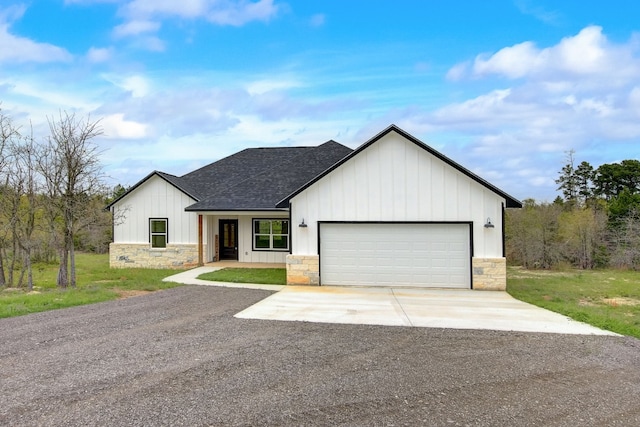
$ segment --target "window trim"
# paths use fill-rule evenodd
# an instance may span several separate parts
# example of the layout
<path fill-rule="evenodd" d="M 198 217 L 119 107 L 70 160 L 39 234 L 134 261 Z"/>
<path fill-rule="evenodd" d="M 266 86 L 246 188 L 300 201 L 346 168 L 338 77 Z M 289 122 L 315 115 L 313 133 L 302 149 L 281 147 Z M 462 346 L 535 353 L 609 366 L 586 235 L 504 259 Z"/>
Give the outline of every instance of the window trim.
<path fill-rule="evenodd" d="M 285 217 L 281 218 L 252 218 L 251 226 L 252 234 L 251 232 L 252 240 L 252 250 L 256 252 L 289 252 L 291 245 L 291 222 L 288 218 Z M 273 228 L 272 221 L 282 221 L 288 223 L 286 234 L 273 234 Z M 270 230 L 269 234 L 263 233 L 256 233 L 256 221 L 269 221 L 270 225 Z M 286 248 L 273 248 L 273 236 L 286 236 L 287 240 L 287 244 Z M 256 248 L 256 236 L 269 236 L 269 248 Z"/>
<path fill-rule="evenodd" d="M 158 250 L 165 249 L 169 243 L 169 235 L 168 218 L 164 217 L 165 218 L 149 218 L 149 227 L 148 232 L 149 238 L 149 242 L 151 249 L 156 249 Z M 161 233 L 153 232 L 152 221 L 161 221 L 165 223 L 165 232 Z M 153 246 L 153 236 L 157 236 L 161 235 L 165 237 L 165 247 L 157 246 Z"/>

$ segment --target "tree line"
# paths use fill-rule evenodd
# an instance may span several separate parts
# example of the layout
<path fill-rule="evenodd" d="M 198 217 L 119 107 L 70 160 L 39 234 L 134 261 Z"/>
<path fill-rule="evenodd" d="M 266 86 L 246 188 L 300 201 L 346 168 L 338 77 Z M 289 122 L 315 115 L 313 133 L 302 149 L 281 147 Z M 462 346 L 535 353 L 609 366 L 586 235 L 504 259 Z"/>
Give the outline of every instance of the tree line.
<path fill-rule="evenodd" d="M 33 262 L 59 262 L 57 285 L 62 288 L 76 287 L 75 249 L 105 252 L 111 239 L 111 216 L 103 209 L 106 203 L 105 190 L 98 149 L 93 139 L 102 134 L 99 122 L 62 112 L 55 118 L 48 118 L 49 135 L 41 140 L 36 140 L 31 130 L 24 131 L 0 110 L 0 286 L 25 286 L 31 290 L 33 286 Z"/>
<path fill-rule="evenodd" d="M 523 209 L 508 210 L 506 224 L 507 257 L 510 263 L 530 268 L 555 268 L 565 266 L 587 269 L 609 267 L 631 269 L 640 269 L 640 160 L 624 160 L 618 163 L 603 164 L 596 168 L 585 161 L 576 164 L 574 151 L 567 154 L 567 163 L 561 170 L 556 182 L 562 195 L 550 203 L 539 203 L 532 199 L 526 199 L 523 203 Z"/>

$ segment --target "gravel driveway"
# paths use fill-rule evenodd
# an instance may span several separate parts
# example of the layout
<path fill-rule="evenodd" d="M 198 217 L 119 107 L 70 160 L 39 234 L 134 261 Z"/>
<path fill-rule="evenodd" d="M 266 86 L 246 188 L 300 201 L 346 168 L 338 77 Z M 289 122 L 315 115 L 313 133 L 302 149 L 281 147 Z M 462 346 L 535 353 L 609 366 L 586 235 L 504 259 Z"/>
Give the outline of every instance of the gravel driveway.
<path fill-rule="evenodd" d="M 640 341 L 631 338 L 419 328 L 326 324 L 236 319 L 233 315 L 270 294 L 266 291 L 228 288 L 185 286 L 129 299 L 0 320 L 0 425 L 23 426 L 48 425 L 154 426 L 159 425 L 375 425 L 386 426 L 411 425 L 582 425 L 640 425 Z"/>

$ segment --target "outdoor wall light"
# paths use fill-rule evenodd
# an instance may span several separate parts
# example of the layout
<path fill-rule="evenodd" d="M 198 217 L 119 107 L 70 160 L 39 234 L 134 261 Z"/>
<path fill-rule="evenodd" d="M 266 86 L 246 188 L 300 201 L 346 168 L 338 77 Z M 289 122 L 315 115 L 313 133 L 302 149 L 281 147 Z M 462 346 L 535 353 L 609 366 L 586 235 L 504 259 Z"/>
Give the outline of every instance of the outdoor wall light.
<path fill-rule="evenodd" d="M 305 224 L 304 219 L 304 217 L 299 225 L 299 227 L 305 228 L 309 225 Z"/>
<path fill-rule="evenodd" d="M 485 228 L 494 228 L 494 224 L 491 221 L 490 217 L 488 217 L 485 224 L 484 225 Z"/>

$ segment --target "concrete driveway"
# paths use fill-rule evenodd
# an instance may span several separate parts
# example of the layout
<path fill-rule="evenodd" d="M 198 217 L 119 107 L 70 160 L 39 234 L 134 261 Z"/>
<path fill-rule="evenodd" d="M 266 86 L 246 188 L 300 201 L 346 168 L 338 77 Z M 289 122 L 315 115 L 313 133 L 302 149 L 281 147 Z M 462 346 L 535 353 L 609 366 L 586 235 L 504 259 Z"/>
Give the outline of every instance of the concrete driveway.
<path fill-rule="evenodd" d="M 327 323 L 469 329 L 596 335 L 617 335 L 536 306 L 519 301 L 505 292 L 495 291 L 445 290 L 411 288 L 279 286 L 252 284 L 236 284 L 205 281 L 196 278 L 200 274 L 215 270 L 215 267 L 201 267 L 169 277 L 163 280 L 189 284 L 274 290 L 278 292 L 236 314 L 236 318 Z"/>

